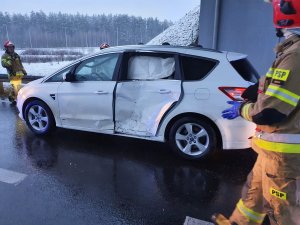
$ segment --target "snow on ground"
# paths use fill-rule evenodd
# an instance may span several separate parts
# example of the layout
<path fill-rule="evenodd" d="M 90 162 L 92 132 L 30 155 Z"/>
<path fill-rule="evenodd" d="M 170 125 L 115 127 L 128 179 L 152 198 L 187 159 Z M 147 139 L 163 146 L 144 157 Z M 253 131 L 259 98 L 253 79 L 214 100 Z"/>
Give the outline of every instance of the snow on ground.
<path fill-rule="evenodd" d="M 41 50 L 51 51 L 60 50 L 64 50 L 69 51 L 80 52 L 84 54 L 85 55 L 96 53 L 98 50 L 99 52 L 99 47 L 70 47 L 68 48 L 34 48 L 32 49 Z M 31 48 L 26 48 L 28 49 L 16 49 L 16 52 L 21 55 L 24 51 L 29 49 Z M 1 48 L 0 52 L 1 56 L 4 52 Z"/>
<path fill-rule="evenodd" d="M 46 76 L 51 74 L 65 66 L 71 63 L 71 61 L 63 61 L 65 62 L 61 62 L 43 63 L 23 63 L 23 65 L 28 74 L 28 75 L 39 76 Z M 5 68 L 1 67 L 0 68 L 0 74 L 6 74 L 7 72 Z"/>
<path fill-rule="evenodd" d="M 167 29 L 163 32 L 146 44 L 149 45 L 160 45 L 164 42 L 168 42 L 172 45 L 179 46 L 187 46 L 193 44 L 198 44 L 199 25 L 200 9 L 200 5 L 194 9 L 186 14 L 185 16 L 172 26 Z"/>
<path fill-rule="evenodd" d="M 28 74 L 28 75 L 39 76 L 46 76 L 51 74 L 65 66 L 71 63 L 73 61 L 62 61 L 64 62 L 59 62 L 39 63 L 23 63 L 24 66 Z M 85 47 L 82 48 L 78 47 L 75 47 L 71 48 L 39 48 L 37 49 L 44 50 L 50 50 L 48 51 L 55 50 L 66 50 L 82 52 L 85 55 L 96 53 L 98 51 L 100 51 L 98 47 L 87 48 Z M 1 66 L 0 67 L 0 74 L 5 74 L 7 73 L 6 69 Z M 16 52 L 21 55 L 22 53 L 25 49 L 17 49 Z M 2 50 L 0 50 L 0 55 L 1 55 L 5 52 Z"/>

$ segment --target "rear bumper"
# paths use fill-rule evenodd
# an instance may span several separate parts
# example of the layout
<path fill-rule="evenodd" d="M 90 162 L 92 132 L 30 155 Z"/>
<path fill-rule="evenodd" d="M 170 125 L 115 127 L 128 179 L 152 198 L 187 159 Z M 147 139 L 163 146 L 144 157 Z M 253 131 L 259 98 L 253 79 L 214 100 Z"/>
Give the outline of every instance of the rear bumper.
<path fill-rule="evenodd" d="M 221 132 L 223 144 L 223 148 L 224 150 L 229 149 L 241 149 L 250 148 L 251 146 L 250 139 L 254 134 L 256 125 L 241 118 L 238 118 L 234 120 L 230 120 L 220 119 L 216 122 Z"/>
<path fill-rule="evenodd" d="M 238 142 L 229 142 L 223 143 L 223 150 L 232 150 L 243 149 L 247 149 L 251 147 L 250 139 L 246 140 L 248 141 Z"/>

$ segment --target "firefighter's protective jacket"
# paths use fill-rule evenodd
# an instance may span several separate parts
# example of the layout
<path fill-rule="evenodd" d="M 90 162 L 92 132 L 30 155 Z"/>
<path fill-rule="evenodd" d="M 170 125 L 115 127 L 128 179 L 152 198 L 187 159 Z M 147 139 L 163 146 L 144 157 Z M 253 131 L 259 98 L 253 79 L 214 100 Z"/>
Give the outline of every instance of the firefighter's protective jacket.
<path fill-rule="evenodd" d="M 26 72 L 22 64 L 20 57 L 17 53 L 14 53 L 11 55 L 7 53 L 6 53 L 2 55 L 1 62 L 2 66 L 7 69 L 9 78 L 10 77 L 18 75 L 16 74 L 22 72 L 24 76 L 25 74 L 26 76 Z"/>
<path fill-rule="evenodd" d="M 294 35 L 283 42 L 276 47 L 276 51 L 277 57 L 272 66 L 266 75 L 260 79 L 258 91 L 258 98 L 256 103 L 248 102 L 242 105 L 240 112 L 242 117 L 257 124 L 257 132 L 253 140 L 256 145 L 266 150 L 281 153 L 300 153 L 300 67 L 300 36 Z"/>

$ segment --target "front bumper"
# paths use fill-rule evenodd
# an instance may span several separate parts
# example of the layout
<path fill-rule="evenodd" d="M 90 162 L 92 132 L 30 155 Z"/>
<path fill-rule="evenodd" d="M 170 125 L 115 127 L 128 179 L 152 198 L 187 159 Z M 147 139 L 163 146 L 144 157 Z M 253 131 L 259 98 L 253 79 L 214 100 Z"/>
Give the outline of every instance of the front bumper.
<path fill-rule="evenodd" d="M 19 114 L 18 114 L 20 118 L 20 119 L 24 120 L 23 114 L 22 111 L 24 100 L 23 101 L 23 96 L 19 93 L 17 97 L 17 108 L 19 112 Z"/>

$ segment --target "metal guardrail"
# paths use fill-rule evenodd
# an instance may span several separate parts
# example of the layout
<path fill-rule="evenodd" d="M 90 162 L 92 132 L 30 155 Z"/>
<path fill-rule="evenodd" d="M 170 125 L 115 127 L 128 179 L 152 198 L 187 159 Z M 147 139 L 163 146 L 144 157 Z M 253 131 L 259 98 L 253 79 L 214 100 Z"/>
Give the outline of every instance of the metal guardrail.
<path fill-rule="evenodd" d="M 28 75 L 24 77 L 23 76 L 22 82 L 24 83 L 28 83 L 32 81 L 36 80 L 43 77 L 41 76 L 36 76 Z M 0 83 L 3 82 L 9 82 L 8 78 L 6 74 L 0 74 Z"/>

